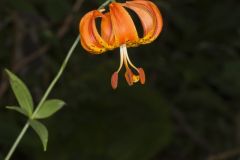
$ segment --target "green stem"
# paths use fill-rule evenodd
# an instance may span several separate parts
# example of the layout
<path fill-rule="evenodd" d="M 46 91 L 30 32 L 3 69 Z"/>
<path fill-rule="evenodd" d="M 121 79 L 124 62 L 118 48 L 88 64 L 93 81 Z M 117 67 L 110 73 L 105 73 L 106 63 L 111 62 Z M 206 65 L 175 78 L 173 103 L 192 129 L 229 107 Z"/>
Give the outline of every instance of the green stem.
<path fill-rule="evenodd" d="M 80 36 L 78 36 L 74 42 L 67 55 L 62 64 L 60 69 L 59 70 L 57 74 L 49 86 L 42 98 L 35 110 L 32 116 L 31 115 L 31 119 L 35 119 L 34 118 L 36 114 L 39 110 L 42 105 L 45 101 L 53 88 L 55 85 L 57 81 L 58 81 L 66 67 L 67 64 L 72 54 L 76 47 L 79 42 L 80 38 Z"/>
<path fill-rule="evenodd" d="M 67 55 L 64 60 L 57 74 L 47 89 L 45 93 L 34 111 L 30 119 L 34 119 L 35 116 L 41 107 L 42 105 L 45 101 L 55 85 L 61 76 L 65 69 L 67 65 L 72 54 L 76 47 L 79 42 L 80 38 L 80 36 L 78 36 L 71 47 L 67 54 Z M 29 120 L 28 120 L 18 136 L 8 153 L 6 157 L 5 156 L 5 160 L 9 160 L 13 154 L 16 149 L 16 148 L 25 134 L 30 125 Z M 97 9 L 101 9 L 103 8 L 109 3 L 116 0 L 107 0 Z"/>
<path fill-rule="evenodd" d="M 97 9 L 102 9 L 103 8 L 108 4 L 111 2 L 116 1 L 114 0 L 107 0 Z"/>
<path fill-rule="evenodd" d="M 24 135 L 27 130 L 29 126 L 29 122 L 27 122 L 20 133 L 12 146 L 7 155 L 5 158 L 5 160 L 9 160 L 14 152 L 20 141 Z"/>
<path fill-rule="evenodd" d="M 80 38 L 80 36 L 78 36 L 74 42 L 62 64 L 57 74 L 49 86 L 46 91 L 36 108 L 30 119 L 34 119 L 34 117 L 41 107 L 42 105 L 45 101 L 53 88 L 61 76 L 66 67 L 67 64 L 72 54 L 76 47 L 79 42 Z M 27 122 L 20 133 L 12 146 L 10 150 L 5 158 L 5 160 L 9 160 L 14 152 L 20 141 L 22 139 L 28 128 L 30 125 L 28 120 Z"/>

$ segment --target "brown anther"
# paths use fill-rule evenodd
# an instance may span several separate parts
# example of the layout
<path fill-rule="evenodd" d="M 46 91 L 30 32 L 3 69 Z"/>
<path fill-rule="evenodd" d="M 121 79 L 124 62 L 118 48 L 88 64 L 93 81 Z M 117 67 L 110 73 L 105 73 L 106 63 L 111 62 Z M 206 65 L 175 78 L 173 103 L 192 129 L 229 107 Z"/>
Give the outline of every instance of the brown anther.
<path fill-rule="evenodd" d="M 128 69 L 125 73 L 125 78 L 129 86 L 133 85 L 133 75 L 132 71 Z"/>
<path fill-rule="evenodd" d="M 118 72 L 114 72 L 111 78 L 111 85 L 113 89 L 116 89 L 118 85 Z"/>
<path fill-rule="evenodd" d="M 141 84 L 145 84 L 145 73 L 143 69 L 144 68 L 138 68 L 138 71 Z"/>

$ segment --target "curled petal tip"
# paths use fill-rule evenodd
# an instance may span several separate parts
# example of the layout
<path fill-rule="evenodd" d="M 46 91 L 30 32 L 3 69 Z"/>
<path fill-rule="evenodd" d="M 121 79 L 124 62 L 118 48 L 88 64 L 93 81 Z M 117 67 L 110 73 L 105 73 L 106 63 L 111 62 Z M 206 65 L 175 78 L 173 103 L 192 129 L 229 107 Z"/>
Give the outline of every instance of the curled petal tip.
<path fill-rule="evenodd" d="M 138 68 L 139 76 L 141 84 L 145 84 L 145 73 L 143 69 L 144 68 Z"/>
<path fill-rule="evenodd" d="M 113 89 L 116 89 L 118 85 L 118 73 L 116 72 L 114 72 L 111 78 L 111 85 Z"/>

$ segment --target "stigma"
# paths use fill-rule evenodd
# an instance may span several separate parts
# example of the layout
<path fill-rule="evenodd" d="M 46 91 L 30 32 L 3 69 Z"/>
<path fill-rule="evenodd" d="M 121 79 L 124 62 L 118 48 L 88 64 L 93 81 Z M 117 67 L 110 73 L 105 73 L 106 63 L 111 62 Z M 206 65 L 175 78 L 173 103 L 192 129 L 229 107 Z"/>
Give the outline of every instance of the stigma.
<path fill-rule="evenodd" d="M 116 89 L 118 85 L 118 74 L 121 70 L 124 64 L 126 70 L 125 74 L 125 78 L 129 86 L 131 86 L 135 83 L 139 82 L 139 80 L 141 84 L 144 84 L 145 82 L 145 73 L 143 69 L 141 68 L 136 67 L 131 61 L 128 55 L 126 44 L 124 44 L 120 46 L 120 61 L 119 68 L 113 74 L 111 80 L 111 84 L 113 89 Z"/>

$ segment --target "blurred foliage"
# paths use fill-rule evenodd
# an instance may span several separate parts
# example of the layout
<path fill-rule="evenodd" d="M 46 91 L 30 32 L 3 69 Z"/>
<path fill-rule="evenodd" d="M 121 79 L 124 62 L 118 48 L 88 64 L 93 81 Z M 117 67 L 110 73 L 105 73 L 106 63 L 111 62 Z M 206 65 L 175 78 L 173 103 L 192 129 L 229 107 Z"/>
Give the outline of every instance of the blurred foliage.
<path fill-rule="evenodd" d="M 240 100 L 240 2 L 236 0 L 220 0 L 216 1 L 202 0 L 160 0 L 153 0 L 161 9 L 165 21 L 164 29 L 160 37 L 152 44 L 129 49 L 129 55 L 137 65 L 141 66 L 146 70 L 147 82 L 145 86 L 138 85 L 131 87 L 127 86 L 122 73 L 118 91 L 113 91 L 110 86 L 110 77 L 119 64 L 119 51 L 115 50 L 102 55 L 90 55 L 80 47 L 76 50 L 66 71 L 50 97 L 63 99 L 67 103 L 66 107 L 49 120 L 43 121 L 50 130 L 48 152 L 42 152 L 41 143 L 31 129 L 28 131 L 14 155 L 14 160 L 50 160 L 54 159 L 65 160 L 73 159 L 90 160 L 158 160 L 162 159 L 173 160 L 201 160 L 206 159 L 211 155 L 238 148 L 240 144 L 240 112 L 239 108 Z M 98 0 L 84 1 L 79 12 L 70 12 L 75 0 L 0 0 L 0 69 L 9 68 L 31 55 L 44 44 L 51 44 L 50 50 L 20 70 L 18 74 L 30 88 L 37 103 L 57 71 L 65 55 L 78 33 L 78 23 L 83 14 L 98 7 L 104 0 Z M 7 152 L 26 120 L 15 113 L 7 110 L 3 106 L 17 104 L 9 88 L 0 99 L 0 158 Z M 63 39 L 57 38 L 57 31 L 63 24 L 65 17 L 70 14 L 74 14 L 74 19 Z M 2 76 L 0 86 L 5 76 Z M 237 159 L 238 155 L 231 159 Z"/>

